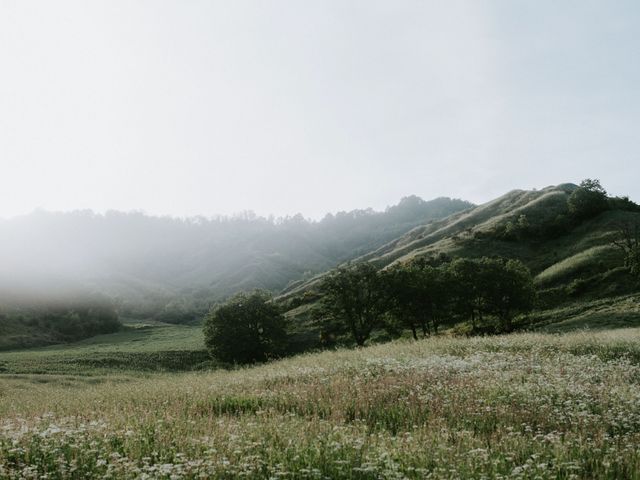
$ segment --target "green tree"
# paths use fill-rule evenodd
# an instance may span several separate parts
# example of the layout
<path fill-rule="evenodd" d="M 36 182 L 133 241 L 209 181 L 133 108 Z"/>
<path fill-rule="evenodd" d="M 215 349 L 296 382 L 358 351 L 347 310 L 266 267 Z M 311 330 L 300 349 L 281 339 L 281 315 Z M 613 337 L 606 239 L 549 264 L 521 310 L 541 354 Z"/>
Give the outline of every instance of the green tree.
<path fill-rule="evenodd" d="M 204 327 L 205 343 L 213 357 L 223 362 L 243 364 L 265 361 L 283 354 L 285 350 L 287 337 L 285 327 L 285 319 L 279 307 L 273 303 L 271 297 L 267 292 L 257 290 L 250 293 L 241 293 L 236 295 L 223 304 L 213 308 L 205 318 Z"/>
<path fill-rule="evenodd" d="M 640 278 L 640 223 L 633 223 L 628 222 L 621 222 L 617 224 L 617 233 L 616 237 L 613 241 L 614 246 L 621 250 L 624 256 L 624 264 L 631 274 Z"/>
<path fill-rule="evenodd" d="M 485 310 L 499 319 L 502 331 L 512 331 L 512 319 L 518 314 L 530 311 L 534 306 L 536 294 L 531 274 L 527 267 L 518 260 L 483 259 L 483 271 L 484 283 L 483 288 Z"/>
<path fill-rule="evenodd" d="M 535 291 L 532 277 L 528 269 L 519 260 L 509 260 L 484 257 L 480 259 L 456 259 L 449 265 L 449 272 L 452 278 L 451 291 L 459 312 L 469 318 L 474 332 L 480 327 L 487 328 L 488 315 L 499 319 L 501 331 L 508 331 L 512 329 L 512 320 L 516 314 L 532 310 L 535 299 Z"/>
<path fill-rule="evenodd" d="M 450 286 L 448 273 L 445 268 L 434 267 L 423 261 L 415 261 L 410 264 L 395 267 L 384 272 L 383 276 L 384 290 L 388 298 L 387 305 L 389 312 L 398 324 L 411 330 L 414 339 L 418 339 L 419 330 L 423 337 L 429 336 L 433 330 L 436 334 L 440 324 L 448 317 L 449 295 Z"/>
<path fill-rule="evenodd" d="M 440 326 L 446 323 L 452 323 L 453 319 L 452 310 L 452 303 L 453 299 L 451 292 L 453 287 L 452 278 L 446 265 L 435 267 L 426 265 L 422 267 L 420 271 L 420 283 L 424 298 L 422 310 L 428 330 L 430 329 L 429 324 L 433 327 L 433 332 L 437 334 Z"/>
<path fill-rule="evenodd" d="M 579 187 L 572 192 L 568 200 L 569 211 L 577 220 L 583 220 L 591 218 L 601 213 L 609 208 L 609 203 L 607 197 L 607 193 L 601 185 L 599 180 L 595 179 L 586 179 L 581 182 Z"/>
<path fill-rule="evenodd" d="M 323 296 L 320 308 L 320 313 L 327 328 L 340 333 L 350 333 L 357 344 L 362 347 L 375 328 L 383 325 L 382 318 L 387 307 L 383 293 L 381 277 L 375 267 L 368 263 L 361 263 L 354 266 L 341 267 L 325 278 L 320 287 Z"/>
<path fill-rule="evenodd" d="M 427 330 L 422 313 L 419 306 L 419 300 L 422 294 L 419 281 L 417 269 L 401 265 L 386 270 L 381 274 L 382 290 L 384 293 L 388 312 L 394 321 L 400 329 L 407 328 L 411 330 L 414 339 L 418 339 L 417 331 L 421 328 L 425 337 Z"/>
<path fill-rule="evenodd" d="M 478 324 L 482 324 L 485 311 L 485 280 L 481 261 L 475 259 L 459 258 L 452 261 L 447 268 L 452 281 L 452 287 L 450 293 L 454 298 L 454 302 L 456 306 L 455 310 L 460 314 L 470 319 L 473 332 L 477 330 Z"/>

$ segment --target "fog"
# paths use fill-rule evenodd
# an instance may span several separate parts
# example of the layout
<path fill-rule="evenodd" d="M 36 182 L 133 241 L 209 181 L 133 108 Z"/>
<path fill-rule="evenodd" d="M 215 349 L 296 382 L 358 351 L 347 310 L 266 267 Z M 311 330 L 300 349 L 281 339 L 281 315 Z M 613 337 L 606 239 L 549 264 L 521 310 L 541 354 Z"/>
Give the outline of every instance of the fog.
<path fill-rule="evenodd" d="M 189 297 L 193 303 L 214 301 L 242 289 L 263 288 L 276 292 L 292 282 L 320 272 L 379 247 L 414 227 L 470 207 L 471 203 L 445 198 L 428 201 L 412 196 L 381 212 L 366 209 L 327 215 L 320 221 L 313 221 L 297 216 L 265 219 L 250 212 L 230 217 L 202 218 L 153 217 L 139 212 L 127 213 L 112 211 L 100 215 L 88 210 L 63 213 L 40 211 L 0 222 L 0 304 L 8 302 L 81 297 L 98 294 L 133 305 L 158 304 L 165 305 L 173 299 Z"/>

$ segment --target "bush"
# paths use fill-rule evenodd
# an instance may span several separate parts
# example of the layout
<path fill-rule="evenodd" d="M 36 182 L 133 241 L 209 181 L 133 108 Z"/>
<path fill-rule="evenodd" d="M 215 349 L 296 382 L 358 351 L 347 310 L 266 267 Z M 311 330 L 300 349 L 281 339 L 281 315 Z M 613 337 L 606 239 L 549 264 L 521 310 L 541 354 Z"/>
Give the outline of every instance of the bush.
<path fill-rule="evenodd" d="M 610 197 L 608 200 L 609 208 L 613 210 L 618 210 L 634 212 L 640 212 L 640 205 L 639 205 L 632 201 L 626 196 L 622 197 Z"/>
<path fill-rule="evenodd" d="M 217 360 L 228 363 L 246 364 L 265 361 L 278 356 L 284 353 L 287 341 L 285 327 L 285 319 L 279 307 L 273 303 L 270 295 L 266 292 L 257 290 L 251 293 L 241 293 L 211 310 L 205 319 L 204 326 L 205 343 L 212 356 Z"/>
<path fill-rule="evenodd" d="M 609 204 L 606 192 L 598 180 L 585 179 L 581 183 L 579 187 L 571 194 L 568 200 L 569 212 L 578 220 L 585 220 L 593 217 L 605 211 L 609 208 Z"/>

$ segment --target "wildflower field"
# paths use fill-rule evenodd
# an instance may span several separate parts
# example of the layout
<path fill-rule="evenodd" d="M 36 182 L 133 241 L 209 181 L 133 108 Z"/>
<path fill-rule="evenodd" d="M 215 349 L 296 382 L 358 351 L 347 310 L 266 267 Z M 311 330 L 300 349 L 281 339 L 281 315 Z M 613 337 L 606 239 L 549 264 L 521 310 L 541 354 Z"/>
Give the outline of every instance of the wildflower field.
<path fill-rule="evenodd" d="M 0 478 L 298 478 L 321 479 L 429 478 L 640 479 L 640 329 L 620 329 L 594 333 L 542 334 L 515 334 L 501 337 L 458 339 L 444 337 L 415 342 L 402 341 L 361 349 L 308 354 L 248 369 L 171 373 L 146 373 L 122 370 L 90 374 L 0 374 Z"/>

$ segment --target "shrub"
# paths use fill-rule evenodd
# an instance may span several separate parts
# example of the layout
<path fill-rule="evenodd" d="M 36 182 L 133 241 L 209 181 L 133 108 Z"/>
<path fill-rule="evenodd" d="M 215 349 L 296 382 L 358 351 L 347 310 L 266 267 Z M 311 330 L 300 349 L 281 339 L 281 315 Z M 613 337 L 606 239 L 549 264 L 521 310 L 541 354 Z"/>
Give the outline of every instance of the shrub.
<path fill-rule="evenodd" d="M 265 361 L 283 354 L 286 347 L 285 319 L 279 307 L 273 303 L 271 297 L 267 292 L 257 290 L 250 293 L 241 293 L 211 310 L 205 319 L 204 326 L 205 343 L 209 351 L 214 358 L 223 362 L 245 364 Z"/>
<path fill-rule="evenodd" d="M 606 192 L 597 179 L 586 179 L 581 182 L 579 187 L 571 194 L 568 200 L 569 211 L 577 220 L 585 220 L 593 217 L 608 209 L 609 205 Z"/>

